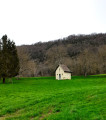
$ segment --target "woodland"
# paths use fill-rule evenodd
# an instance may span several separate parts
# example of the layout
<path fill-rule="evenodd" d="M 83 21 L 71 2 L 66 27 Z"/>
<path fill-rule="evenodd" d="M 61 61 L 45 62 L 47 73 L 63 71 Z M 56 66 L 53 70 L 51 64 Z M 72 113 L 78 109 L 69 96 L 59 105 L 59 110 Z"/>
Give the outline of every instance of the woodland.
<path fill-rule="evenodd" d="M 85 35 L 81 34 L 77 35 L 71 35 L 67 37 L 61 39 L 45 42 L 40 42 L 30 45 L 25 45 L 17 46 L 18 55 L 19 59 L 20 66 L 19 77 L 28 77 L 47 76 L 54 76 L 56 67 L 60 64 L 64 64 L 68 66 L 68 68 L 72 71 L 72 75 L 85 75 L 83 76 L 98 74 L 102 74 L 106 73 L 106 33 L 98 33 L 100 34 L 92 33 L 94 34 Z"/>

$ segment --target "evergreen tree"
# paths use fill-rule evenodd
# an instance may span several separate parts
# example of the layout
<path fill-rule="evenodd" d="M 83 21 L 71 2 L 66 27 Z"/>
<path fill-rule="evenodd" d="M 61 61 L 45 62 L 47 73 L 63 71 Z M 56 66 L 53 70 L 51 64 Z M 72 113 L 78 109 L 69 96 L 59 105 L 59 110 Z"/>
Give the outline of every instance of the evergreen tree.
<path fill-rule="evenodd" d="M 17 53 L 17 50 L 14 42 L 9 40 L 7 37 L 7 35 L 4 35 L 1 40 L 0 47 L 0 78 L 3 78 L 3 83 L 5 83 L 5 78 L 10 78 L 15 76 L 18 75 L 19 69 L 19 61 Z"/>

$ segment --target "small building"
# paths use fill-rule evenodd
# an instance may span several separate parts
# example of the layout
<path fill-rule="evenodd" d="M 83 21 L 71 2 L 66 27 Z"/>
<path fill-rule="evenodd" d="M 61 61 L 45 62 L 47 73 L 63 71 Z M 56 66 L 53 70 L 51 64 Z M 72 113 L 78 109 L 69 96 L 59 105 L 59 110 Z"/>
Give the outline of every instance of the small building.
<path fill-rule="evenodd" d="M 71 79 L 71 73 L 72 73 L 66 65 L 61 64 L 59 65 L 58 65 L 57 69 L 55 71 L 55 75 L 57 80 Z"/>

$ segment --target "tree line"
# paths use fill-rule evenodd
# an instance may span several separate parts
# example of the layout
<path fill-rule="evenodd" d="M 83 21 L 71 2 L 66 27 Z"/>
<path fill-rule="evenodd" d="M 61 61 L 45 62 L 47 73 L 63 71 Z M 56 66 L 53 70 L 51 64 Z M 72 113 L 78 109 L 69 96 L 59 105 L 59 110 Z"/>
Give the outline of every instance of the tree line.
<path fill-rule="evenodd" d="M 67 65 L 73 73 L 71 74 L 76 75 L 84 75 L 84 76 L 93 74 L 97 74 L 106 73 L 106 34 L 100 33 L 100 34 L 80 35 L 71 35 L 65 38 L 47 42 L 39 42 L 32 45 L 29 45 L 17 46 L 18 54 L 20 63 L 20 67 L 19 76 L 27 77 L 42 76 L 54 76 L 55 70 L 56 67 L 61 63 Z"/>

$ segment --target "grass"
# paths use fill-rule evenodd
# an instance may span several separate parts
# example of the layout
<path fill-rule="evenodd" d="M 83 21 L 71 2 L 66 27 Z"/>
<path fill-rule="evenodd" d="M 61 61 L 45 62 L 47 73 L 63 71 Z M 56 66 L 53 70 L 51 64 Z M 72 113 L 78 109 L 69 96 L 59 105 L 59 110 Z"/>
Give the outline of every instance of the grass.
<path fill-rule="evenodd" d="M 7 82 L 6 84 L 0 84 L 0 120 L 105 120 L 106 118 L 106 75 L 97 75 L 95 76 L 89 76 L 85 77 L 81 76 L 74 76 L 73 75 L 72 80 L 65 80 L 59 81 L 54 79 L 56 78 L 52 77 L 48 77 L 30 78 L 22 78 L 19 80 L 13 80 L 13 84 Z"/>

